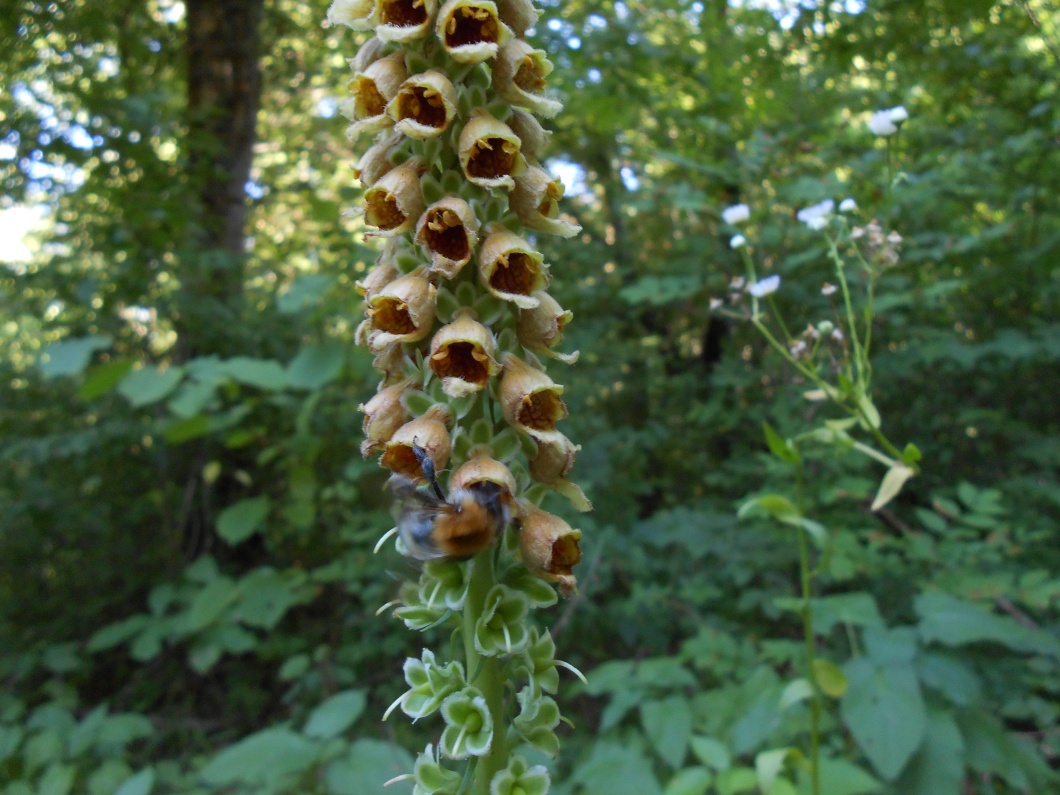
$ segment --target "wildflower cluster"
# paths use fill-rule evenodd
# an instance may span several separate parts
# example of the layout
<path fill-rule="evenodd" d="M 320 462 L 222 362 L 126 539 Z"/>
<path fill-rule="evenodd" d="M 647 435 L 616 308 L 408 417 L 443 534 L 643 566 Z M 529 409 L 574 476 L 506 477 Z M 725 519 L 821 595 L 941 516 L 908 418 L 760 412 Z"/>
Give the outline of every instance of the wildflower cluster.
<path fill-rule="evenodd" d="M 403 666 L 408 689 L 392 706 L 415 720 L 439 713 L 445 728 L 418 758 L 411 774 L 417 795 L 452 793 L 541 795 L 549 789 L 548 773 L 513 752 L 523 745 L 557 754 L 558 674 L 553 638 L 530 625 L 529 614 L 576 589 L 572 567 L 580 561 L 580 531 L 537 506 L 549 489 L 565 495 L 579 511 L 591 508 L 582 490 L 567 478 L 579 449 L 555 425 L 567 415 L 561 387 L 547 374 L 544 359 L 573 363 L 578 355 L 558 351 L 571 316 L 547 293 L 551 269 L 533 243 L 537 232 L 571 238 L 581 228 L 558 214 L 564 188 L 539 163 L 549 136 L 537 118 L 555 116 L 561 104 L 544 93 L 551 62 L 523 38 L 539 17 L 531 0 L 335 0 L 328 13 L 329 22 L 372 34 L 349 63 L 354 73 L 341 112 L 351 121 L 347 137 L 375 136 L 354 169 L 365 190 L 364 221 L 385 242 L 375 268 L 357 285 L 365 300 L 365 317 L 356 339 L 369 347 L 382 377 L 377 394 L 364 404 L 364 456 L 378 455 L 409 503 L 393 532 L 399 550 L 426 561 L 417 581 L 403 584 L 394 614 L 413 630 L 451 624 L 463 640 L 464 660 L 441 661 L 429 648 Z M 449 471 L 447 501 L 434 476 Z"/>

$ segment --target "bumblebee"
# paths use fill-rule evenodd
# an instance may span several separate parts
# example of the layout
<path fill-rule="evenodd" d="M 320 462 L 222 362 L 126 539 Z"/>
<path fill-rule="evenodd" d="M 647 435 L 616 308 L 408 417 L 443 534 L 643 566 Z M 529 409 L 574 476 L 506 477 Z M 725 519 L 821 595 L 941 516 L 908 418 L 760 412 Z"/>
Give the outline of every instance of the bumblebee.
<path fill-rule="evenodd" d="M 398 475 L 391 477 L 390 486 L 401 502 L 397 523 L 397 530 L 410 556 L 418 560 L 439 560 L 462 561 L 493 545 L 512 519 L 510 494 L 500 485 L 487 480 L 454 490 L 447 498 L 438 483 L 433 461 L 420 447 L 412 446 L 419 461 L 423 478 L 429 482 L 429 490 L 418 488 L 415 480 Z"/>

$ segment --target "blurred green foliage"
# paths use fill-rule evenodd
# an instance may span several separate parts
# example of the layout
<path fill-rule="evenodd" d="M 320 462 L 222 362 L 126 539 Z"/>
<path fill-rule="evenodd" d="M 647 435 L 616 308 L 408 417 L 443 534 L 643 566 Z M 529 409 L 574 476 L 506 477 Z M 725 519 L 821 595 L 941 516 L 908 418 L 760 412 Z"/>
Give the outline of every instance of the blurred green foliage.
<path fill-rule="evenodd" d="M 568 101 L 549 151 L 552 166 L 577 178 L 564 206 L 586 229 L 577 241 L 540 241 L 556 275 L 553 294 L 577 316 L 566 337 L 580 364 L 552 371 L 572 409 L 567 433 L 583 446 L 575 474 L 597 509 L 578 519 L 585 534 L 580 594 L 552 614 L 558 653 L 590 674 L 563 706 L 575 720 L 552 778 L 560 795 L 809 793 L 805 759 L 809 685 L 802 675 L 795 531 L 735 514 L 749 496 L 792 491 L 788 466 L 768 453 L 762 421 L 787 439 L 813 420 L 805 389 L 748 327 L 711 315 L 709 304 L 741 269 L 719 210 L 740 200 L 754 209 L 746 232 L 759 262 L 784 279 L 776 300 L 786 317 L 814 324 L 834 312 L 820 288 L 832 271 L 821 241 L 793 219 L 800 206 L 847 195 L 904 237 L 900 261 L 878 285 L 873 394 L 891 438 L 916 441 L 924 469 L 882 513 L 867 511 L 880 473 L 853 455 L 804 451 L 813 482 L 807 514 L 827 530 L 830 550 L 815 579 L 816 683 L 826 695 L 821 791 L 826 794 L 981 795 L 1054 792 L 1060 755 L 1060 488 L 1060 325 L 1060 36 L 1060 13 L 1047 0 L 802 3 L 548 1 L 535 38 L 558 66 L 551 82 Z M 5 203 L 45 209 L 32 255 L 0 268 L 0 793 L 371 793 L 411 767 L 416 728 L 377 721 L 403 688 L 400 665 L 419 640 L 376 612 L 412 564 L 371 548 L 390 523 L 382 469 L 359 458 L 360 404 L 374 389 L 369 361 L 351 343 L 359 312 L 354 285 L 374 256 L 349 210 L 360 198 L 335 102 L 348 76 L 342 35 L 321 26 L 325 4 L 268 0 L 262 25 L 263 94 L 251 177 L 245 277 L 238 295 L 218 295 L 212 329 L 189 359 L 174 355 L 183 289 L 218 253 L 197 248 L 196 180 L 186 173 L 183 4 L 164 0 L 2 2 L 0 13 L 0 171 Z M 903 103 L 912 115 L 889 149 L 863 126 L 870 111 Z"/>

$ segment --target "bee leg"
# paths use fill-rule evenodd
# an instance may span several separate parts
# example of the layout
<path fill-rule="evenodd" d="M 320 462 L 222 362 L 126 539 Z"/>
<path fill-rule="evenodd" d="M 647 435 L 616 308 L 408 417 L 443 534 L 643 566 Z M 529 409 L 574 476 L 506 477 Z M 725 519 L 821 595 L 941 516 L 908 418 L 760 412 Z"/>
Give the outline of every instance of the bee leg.
<path fill-rule="evenodd" d="M 436 469 L 433 461 L 423 449 L 414 443 L 412 449 L 420 464 L 422 474 L 429 482 L 435 494 L 439 500 L 445 501 L 445 497 L 436 479 Z"/>

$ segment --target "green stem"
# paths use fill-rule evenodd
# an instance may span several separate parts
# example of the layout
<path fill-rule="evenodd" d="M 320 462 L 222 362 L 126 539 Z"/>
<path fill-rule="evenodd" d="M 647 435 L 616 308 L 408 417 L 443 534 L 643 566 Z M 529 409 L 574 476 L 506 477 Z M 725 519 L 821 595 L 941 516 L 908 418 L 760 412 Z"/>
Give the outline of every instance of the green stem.
<path fill-rule="evenodd" d="M 485 657 L 477 651 L 474 641 L 476 624 L 483 611 L 487 594 L 495 583 L 492 549 L 487 549 L 473 559 L 468 594 L 463 613 L 464 625 L 463 631 L 465 650 L 467 676 L 475 678 L 468 683 L 483 692 L 493 723 L 493 737 L 488 754 L 476 761 L 471 795 L 488 795 L 491 780 L 496 773 L 507 766 L 508 752 L 506 740 L 507 729 L 504 706 L 504 680 L 497 657 Z"/>
<path fill-rule="evenodd" d="M 800 579 L 806 664 L 806 677 L 811 687 L 810 709 L 811 713 L 810 742 L 811 792 L 815 795 L 820 795 L 819 756 L 820 752 L 821 695 L 815 677 L 815 644 L 813 618 L 811 601 L 812 595 L 812 574 L 810 564 L 810 553 L 807 533 L 800 528 L 796 530 L 799 542 L 800 568 Z M 798 496 L 797 501 L 800 514 L 804 511 L 805 475 L 801 462 L 797 467 Z"/>

